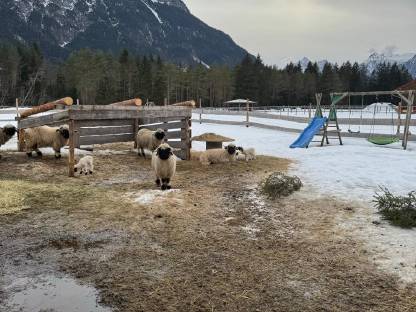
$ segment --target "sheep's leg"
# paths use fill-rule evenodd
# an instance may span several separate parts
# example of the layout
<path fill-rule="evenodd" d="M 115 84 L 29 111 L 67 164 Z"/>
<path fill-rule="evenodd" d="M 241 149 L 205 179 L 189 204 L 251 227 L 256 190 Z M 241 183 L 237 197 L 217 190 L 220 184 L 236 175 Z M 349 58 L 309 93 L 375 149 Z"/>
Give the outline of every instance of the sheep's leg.
<path fill-rule="evenodd" d="M 166 178 L 168 179 L 162 179 L 162 184 L 161 189 L 163 190 L 167 190 L 171 189 L 170 185 L 169 184 L 170 179 Z"/>
<path fill-rule="evenodd" d="M 62 157 L 60 151 L 60 149 L 55 149 L 55 157 L 56 159 L 60 159 Z"/>
<path fill-rule="evenodd" d="M 171 189 L 170 180 L 168 177 L 166 180 L 166 184 L 167 190 L 170 190 Z"/>

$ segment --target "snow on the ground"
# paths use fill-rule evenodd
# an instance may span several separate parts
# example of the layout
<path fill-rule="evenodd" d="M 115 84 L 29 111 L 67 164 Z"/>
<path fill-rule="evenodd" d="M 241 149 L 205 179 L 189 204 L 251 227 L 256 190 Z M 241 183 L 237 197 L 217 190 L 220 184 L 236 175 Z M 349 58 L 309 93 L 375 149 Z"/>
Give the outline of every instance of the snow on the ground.
<path fill-rule="evenodd" d="M 331 146 L 317 147 L 318 143 L 312 143 L 309 149 L 289 149 L 290 144 L 297 138 L 298 134 L 282 132 L 252 127 L 206 124 L 195 121 L 193 125 L 193 135 L 198 135 L 207 132 L 213 132 L 236 139 L 236 144 L 246 147 L 255 147 L 258 154 L 262 154 L 288 158 L 296 160 L 300 163 L 293 167 L 293 171 L 309 183 L 318 187 L 326 192 L 345 198 L 370 201 L 380 186 L 386 186 L 395 192 L 404 193 L 416 188 L 416 182 L 412 185 L 416 172 L 416 146 L 415 142 L 409 142 L 408 150 L 404 151 L 401 147 L 401 142 L 382 147 L 374 145 L 362 139 L 344 138 L 344 146 L 337 145 L 337 140 L 333 139 Z M 204 144 L 193 142 L 193 148 L 204 150 Z"/>
<path fill-rule="evenodd" d="M 343 133 L 347 133 L 349 129 L 353 131 L 359 131 L 362 133 L 375 133 L 380 134 L 395 135 L 398 126 L 388 125 L 360 125 L 352 125 L 340 124 L 341 132 Z M 278 119 L 271 119 L 255 117 L 250 117 L 248 121 L 262 124 L 282 127 L 291 129 L 295 129 L 300 131 L 304 129 L 307 125 L 306 123 L 297 122 Z M 246 122 L 246 115 L 228 115 L 206 114 L 205 113 L 201 115 L 202 119 L 210 119 L 224 121 L 231 121 Z M 410 131 L 413 133 L 416 133 L 416 127 L 410 127 Z M 193 116 L 197 120 L 199 120 L 199 113 Z M 403 132 L 403 126 L 401 130 Z"/>
<path fill-rule="evenodd" d="M 365 140 L 353 138 L 344 138 L 344 146 L 338 145 L 336 140 L 332 140 L 332 146 L 319 147 L 317 143 L 313 144 L 307 149 L 290 149 L 289 145 L 297 138 L 297 134 L 251 127 L 210 124 L 203 123 L 201 126 L 196 119 L 192 127 L 193 135 L 199 135 L 205 132 L 212 132 L 236 139 L 235 143 L 244 147 L 254 147 L 259 154 L 288 158 L 297 161 L 290 168 L 291 173 L 299 176 L 303 181 L 305 185 L 304 191 L 311 197 L 324 196 L 329 199 L 336 198 L 350 203 L 357 209 L 349 221 L 340 220 L 339 227 L 363 241 L 368 249 L 370 258 L 381 268 L 391 273 L 396 274 L 405 282 L 414 282 L 416 278 L 416 231 L 403 229 L 391 226 L 386 222 L 381 220 L 372 202 L 373 196 L 380 186 L 388 187 L 392 192 L 404 194 L 416 189 L 416 142 L 410 142 L 407 151 L 403 150 L 400 143 L 382 147 L 371 144 Z M 197 150 L 205 149 L 204 143 L 193 142 L 193 148 Z M 381 223 L 380 225 L 372 224 L 373 220 Z M 199 118 L 195 113 L 194 118 Z"/>

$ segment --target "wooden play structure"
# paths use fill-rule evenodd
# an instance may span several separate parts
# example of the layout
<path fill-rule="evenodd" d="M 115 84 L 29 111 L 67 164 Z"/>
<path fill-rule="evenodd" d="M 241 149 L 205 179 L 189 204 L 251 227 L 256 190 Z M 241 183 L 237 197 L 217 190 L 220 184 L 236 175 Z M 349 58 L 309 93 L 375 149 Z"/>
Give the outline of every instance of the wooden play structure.
<path fill-rule="evenodd" d="M 326 120 L 323 126 L 320 130 L 322 136 L 321 140 L 317 141 L 311 141 L 314 142 L 320 142 L 321 146 L 325 146 L 324 145 L 326 141 L 326 144 L 330 144 L 329 138 L 336 138 L 339 142 L 340 145 L 343 145 L 341 134 L 341 130 L 339 126 L 336 109 L 337 98 L 331 95 L 331 105 L 329 115 Z M 322 118 L 323 114 L 321 105 L 322 97 L 322 93 L 316 94 L 317 107 L 315 113 L 315 117 Z"/>
<path fill-rule="evenodd" d="M 191 138 L 191 127 L 192 107 L 182 106 L 143 107 L 138 98 L 108 105 L 68 105 L 67 109 L 42 116 L 35 116 L 36 112 L 40 111 L 45 112 L 45 104 L 33 109 L 29 112 L 25 111 L 25 118 L 21 114 L 17 117 L 19 133 L 19 150 L 23 151 L 24 147 L 23 129 L 47 125 L 57 125 L 68 124 L 70 133 L 69 144 L 68 170 L 70 178 L 74 176 L 75 148 L 97 144 L 102 144 L 124 142 L 134 142 L 139 128 L 145 128 L 153 130 L 159 128 L 164 129 L 167 135 L 166 137 L 171 147 L 177 149 L 176 155 L 182 159 L 190 160 Z M 55 105 L 48 105 L 48 109 L 55 108 Z"/>
<path fill-rule="evenodd" d="M 374 134 L 374 129 L 372 131 L 367 139 L 371 143 L 378 145 L 386 145 L 397 142 L 401 140 L 403 149 L 407 149 L 410 133 L 410 126 L 415 104 L 415 100 L 416 90 L 395 90 L 393 91 L 381 91 L 359 92 L 353 92 L 331 93 L 331 107 L 329 119 L 331 119 L 331 112 L 337 121 L 336 114 L 336 105 L 344 99 L 353 97 L 354 96 L 360 96 L 363 98 L 366 96 L 374 96 L 378 99 L 378 96 L 390 96 L 399 98 L 404 105 L 398 108 L 399 118 L 399 125 L 398 132 L 387 135 Z M 404 121 L 404 130 L 402 135 L 400 135 L 400 114 L 402 111 L 406 112 L 406 117 Z M 374 128 L 375 120 L 375 112 L 374 112 L 372 128 Z M 394 129 L 394 121 L 392 117 L 392 124 Z M 402 107 L 405 107 L 404 111 Z"/>

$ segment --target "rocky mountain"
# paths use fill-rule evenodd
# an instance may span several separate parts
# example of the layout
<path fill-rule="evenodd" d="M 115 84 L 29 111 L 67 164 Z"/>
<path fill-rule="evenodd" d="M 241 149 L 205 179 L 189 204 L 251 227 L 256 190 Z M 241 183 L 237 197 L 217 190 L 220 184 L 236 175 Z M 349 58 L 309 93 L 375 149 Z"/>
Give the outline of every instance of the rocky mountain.
<path fill-rule="evenodd" d="M 384 53 L 380 53 L 374 52 L 369 57 L 364 63 L 367 67 L 367 68 L 370 73 L 374 71 L 378 64 L 384 63 L 388 63 L 392 64 L 396 63 L 399 65 L 403 65 L 409 72 L 412 76 L 416 78 L 416 54 L 411 53 L 403 54 Z"/>
<path fill-rule="evenodd" d="M 139 54 L 148 54 L 159 55 L 164 59 L 176 62 L 187 63 L 201 63 L 207 66 L 214 64 L 228 64 L 232 65 L 238 63 L 247 52 L 233 41 L 230 36 L 209 26 L 191 14 L 186 5 L 180 0 L 0 0 L 0 39 L 15 40 L 28 43 L 38 42 L 46 55 L 53 58 L 60 58 L 66 56 L 72 51 L 85 47 L 111 52 L 118 52 L 124 48 Z"/>

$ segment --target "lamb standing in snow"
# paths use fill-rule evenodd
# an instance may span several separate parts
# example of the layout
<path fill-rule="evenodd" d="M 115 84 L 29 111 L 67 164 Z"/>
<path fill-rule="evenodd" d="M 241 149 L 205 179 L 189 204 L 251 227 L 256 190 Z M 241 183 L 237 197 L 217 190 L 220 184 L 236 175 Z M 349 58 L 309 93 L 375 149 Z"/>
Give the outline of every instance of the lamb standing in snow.
<path fill-rule="evenodd" d="M 170 182 L 176 171 L 176 157 L 173 153 L 172 149 L 167 143 L 163 143 L 153 152 L 151 165 L 156 175 L 156 184 L 161 187 L 162 190 L 167 190 L 171 189 Z"/>
<path fill-rule="evenodd" d="M 15 126 L 9 124 L 2 127 L 0 127 L 0 146 L 5 144 L 6 143 L 15 135 L 16 131 L 17 131 Z M 0 157 L 1 159 L 1 154 Z"/>
<path fill-rule="evenodd" d="M 25 133 L 24 136 L 25 138 L 26 152 L 29 158 L 35 150 L 38 156 L 42 156 L 42 152 L 38 148 L 48 147 L 52 147 L 55 152 L 55 158 L 61 158 L 61 154 L 60 152 L 61 148 L 68 144 L 69 134 L 69 129 L 67 125 L 63 125 L 59 127 L 42 126 L 33 128 L 25 129 Z"/>
<path fill-rule="evenodd" d="M 93 174 L 94 169 L 93 158 L 92 156 L 83 156 L 79 161 L 74 167 L 74 172 L 78 172 L 76 171 L 80 170 L 80 175 L 85 174 L 85 175 L 92 174 Z"/>
<path fill-rule="evenodd" d="M 247 162 L 250 160 L 256 160 L 256 152 L 254 148 L 249 148 L 245 149 L 242 147 L 237 147 L 239 154 L 237 157 L 238 160 L 244 160 Z"/>
<path fill-rule="evenodd" d="M 200 162 L 204 165 L 205 165 L 235 161 L 237 153 L 237 149 L 235 145 L 234 144 L 230 144 L 223 149 L 211 149 L 203 152 L 200 157 Z"/>
<path fill-rule="evenodd" d="M 165 132 L 161 129 L 157 129 L 156 131 L 152 131 L 148 129 L 140 129 L 137 134 L 136 141 L 138 149 L 138 155 L 141 156 L 145 157 L 144 149 L 146 149 L 152 152 L 161 144 L 162 144 L 165 137 Z"/>

